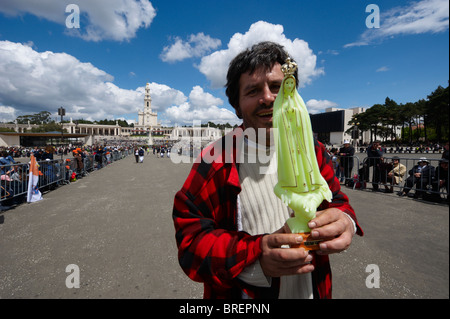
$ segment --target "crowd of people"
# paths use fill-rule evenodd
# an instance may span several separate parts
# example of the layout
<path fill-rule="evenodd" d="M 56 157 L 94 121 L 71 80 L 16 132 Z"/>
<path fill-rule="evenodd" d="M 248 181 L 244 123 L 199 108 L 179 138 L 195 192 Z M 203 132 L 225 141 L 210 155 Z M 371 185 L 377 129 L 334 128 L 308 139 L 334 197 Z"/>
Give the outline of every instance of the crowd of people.
<path fill-rule="evenodd" d="M 449 142 L 443 145 L 435 144 L 426 147 L 418 146 L 413 148 L 399 146 L 392 148 L 383 147 L 379 141 L 375 141 L 365 148 L 360 148 L 360 152 L 367 153 L 367 158 L 362 162 L 362 167 L 358 167 L 356 176 L 352 173 L 355 165 L 355 149 L 347 139 L 340 148 L 333 147 L 326 149 L 332 159 L 336 175 L 342 184 L 351 187 L 364 188 L 369 180 L 370 171 L 372 167 L 372 189 L 376 191 L 384 185 L 384 192 L 393 193 L 395 185 L 398 189 L 398 196 L 408 196 L 416 198 L 424 197 L 439 202 L 439 193 L 443 191 L 448 192 L 448 170 Z M 100 169 L 111 162 L 111 157 L 115 152 L 130 151 L 135 155 L 136 163 L 143 163 L 145 152 L 148 156 L 151 153 L 158 158 L 170 157 L 172 145 L 168 144 L 155 145 L 151 146 L 131 144 L 119 144 L 115 145 L 73 146 L 18 147 L 0 148 L 0 171 L 3 180 L 15 178 L 17 180 L 22 174 L 18 173 L 20 167 L 13 164 L 20 164 L 23 158 L 28 158 L 33 154 L 38 162 L 48 160 L 58 159 L 61 155 L 65 157 L 73 157 L 76 167 L 75 171 L 78 178 L 83 177 L 85 157 L 92 156 L 94 163 L 93 169 Z M 409 172 L 398 156 L 393 156 L 390 161 L 384 161 L 384 155 L 388 153 L 407 153 L 414 149 L 416 153 L 442 152 L 442 158 L 437 165 L 433 166 L 425 157 L 421 158 Z M 413 195 L 409 193 L 413 188 L 417 188 Z"/>
<path fill-rule="evenodd" d="M 383 146 L 381 147 L 384 153 L 410 154 L 431 154 L 440 153 L 445 151 L 445 147 L 438 143 L 431 143 L 427 145 L 420 144 L 412 145 L 400 145 L 398 144 L 394 146 Z M 364 153 L 366 148 L 361 146 L 360 151 L 362 153 Z"/>
<path fill-rule="evenodd" d="M 143 163 L 144 159 L 144 156 L 145 152 L 148 156 L 150 154 L 150 150 L 157 158 L 163 158 L 165 157 L 170 158 L 170 157 L 172 146 L 171 144 L 161 144 L 159 145 L 154 145 L 150 146 L 146 145 L 140 146 L 134 146 L 133 153 L 134 154 L 136 163 Z"/>
<path fill-rule="evenodd" d="M 91 146 L 69 146 L 57 147 L 50 145 L 43 147 L 19 147 L 1 148 L 0 152 L 1 194 L 2 204 L 14 205 L 23 202 L 26 195 L 29 170 L 30 156 L 34 156 L 39 165 L 39 189 L 43 191 L 55 189 L 58 185 L 74 181 L 86 175 L 88 171 L 100 169 L 114 161 L 122 157 L 124 153 L 131 152 L 135 146 L 134 144 L 101 145 L 99 144 Z"/>
<path fill-rule="evenodd" d="M 444 191 L 448 194 L 449 183 L 448 178 L 449 145 L 448 141 L 442 148 L 439 144 L 432 145 L 431 148 L 418 147 L 415 152 L 424 154 L 437 151 L 443 154 L 437 165 L 433 166 L 427 157 L 421 157 L 413 168 L 408 171 L 406 167 L 398 156 L 394 156 L 388 161 L 384 157 L 388 150 L 387 148 L 382 146 L 379 140 L 375 141 L 368 146 L 364 150 L 367 156 L 363 161 L 361 168 L 358 167 L 357 174 L 352 176 L 352 171 L 354 167 L 354 162 L 355 150 L 347 139 L 341 148 L 332 148 L 328 151 L 332 159 L 334 166 L 336 175 L 344 185 L 353 187 L 356 182 L 358 188 L 365 188 L 366 182 L 369 182 L 370 168 L 372 168 L 372 189 L 377 192 L 381 186 L 384 186 L 386 193 L 393 193 L 395 184 L 400 190 L 396 193 L 400 196 L 408 196 L 411 189 L 415 187 L 413 198 L 421 198 L 433 201 L 441 201 L 440 193 Z M 397 147 L 394 152 L 392 148 L 388 151 L 395 153 L 409 152 L 410 148 Z"/>

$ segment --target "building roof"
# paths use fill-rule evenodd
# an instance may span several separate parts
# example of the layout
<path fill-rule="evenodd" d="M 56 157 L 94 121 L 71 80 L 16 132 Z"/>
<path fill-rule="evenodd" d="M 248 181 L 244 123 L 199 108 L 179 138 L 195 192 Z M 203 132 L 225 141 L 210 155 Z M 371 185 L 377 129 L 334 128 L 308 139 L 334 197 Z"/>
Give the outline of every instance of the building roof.
<path fill-rule="evenodd" d="M 61 132 L 48 132 L 32 133 L 28 132 L 24 133 L 10 132 L 0 132 L 1 135 L 15 136 L 26 137 L 61 137 Z M 65 138 L 76 138 L 85 137 L 89 135 L 87 134 L 76 134 L 64 133 L 63 136 Z"/>

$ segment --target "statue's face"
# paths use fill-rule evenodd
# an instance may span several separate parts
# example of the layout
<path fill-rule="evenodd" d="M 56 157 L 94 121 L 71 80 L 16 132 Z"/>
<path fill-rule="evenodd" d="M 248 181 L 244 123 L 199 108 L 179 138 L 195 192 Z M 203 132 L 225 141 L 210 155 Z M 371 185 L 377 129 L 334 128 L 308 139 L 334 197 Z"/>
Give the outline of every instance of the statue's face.
<path fill-rule="evenodd" d="M 284 85 L 285 85 L 285 91 L 289 93 L 292 92 L 295 87 L 295 82 L 293 78 L 287 78 Z"/>

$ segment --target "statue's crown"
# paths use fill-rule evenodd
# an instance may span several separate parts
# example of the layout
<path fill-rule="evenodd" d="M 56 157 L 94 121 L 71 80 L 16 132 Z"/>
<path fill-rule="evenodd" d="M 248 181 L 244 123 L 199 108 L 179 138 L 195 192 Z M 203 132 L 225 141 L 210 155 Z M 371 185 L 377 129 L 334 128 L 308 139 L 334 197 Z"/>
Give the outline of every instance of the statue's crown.
<path fill-rule="evenodd" d="M 281 69 L 285 76 L 294 74 L 298 67 L 297 63 L 293 62 L 289 56 L 286 60 L 286 63 L 282 65 Z"/>

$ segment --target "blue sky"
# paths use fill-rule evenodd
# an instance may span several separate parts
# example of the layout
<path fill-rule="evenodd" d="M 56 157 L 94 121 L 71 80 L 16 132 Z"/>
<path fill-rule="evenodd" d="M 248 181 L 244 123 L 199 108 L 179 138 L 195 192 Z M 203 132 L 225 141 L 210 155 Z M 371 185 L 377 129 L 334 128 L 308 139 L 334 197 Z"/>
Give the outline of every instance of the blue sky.
<path fill-rule="evenodd" d="M 116 119 L 136 120 L 138 110 L 143 109 L 143 93 L 146 83 L 150 83 L 153 109 L 163 125 L 192 124 L 192 120 L 239 123 L 224 93 L 225 76 L 228 63 L 240 50 L 260 41 L 271 40 L 283 44 L 300 65 L 300 84 L 299 91 L 311 113 L 323 112 L 326 107 L 346 108 L 371 106 L 383 102 L 387 96 L 399 103 L 413 102 L 425 97 L 440 85 L 446 87 L 449 79 L 449 0 L 430 0 L 398 1 L 394 0 L 366 1 L 349 0 L 335 1 L 284 1 L 253 0 L 247 1 L 221 0 L 217 1 L 77 0 L 0 0 L 0 122 L 14 120 L 18 115 L 32 114 L 46 110 L 56 116 L 59 106 L 65 107 L 67 117 L 93 120 Z M 68 4 L 76 4 L 80 11 L 80 28 L 68 28 L 65 21 L 73 11 L 65 12 Z M 377 4 L 380 14 L 380 28 L 367 28 L 366 19 L 374 11 L 366 12 L 368 4 Z"/>

